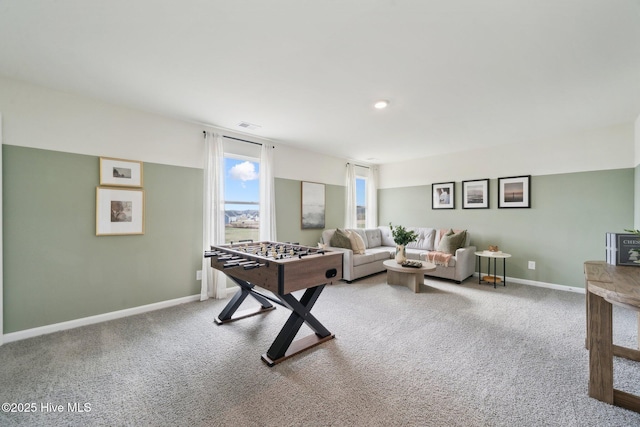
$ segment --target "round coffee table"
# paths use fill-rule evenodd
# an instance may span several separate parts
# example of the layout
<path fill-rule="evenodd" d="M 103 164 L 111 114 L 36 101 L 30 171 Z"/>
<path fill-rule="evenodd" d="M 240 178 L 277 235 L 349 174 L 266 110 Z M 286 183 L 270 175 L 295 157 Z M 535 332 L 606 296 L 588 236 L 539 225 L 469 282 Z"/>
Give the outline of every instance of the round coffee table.
<path fill-rule="evenodd" d="M 396 262 L 395 260 L 387 260 L 382 263 L 387 268 L 387 283 L 391 285 L 398 285 L 407 286 L 415 293 L 420 293 L 420 285 L 424 284 L 424 273 L 427 272 L 436 270 L 436 265 L 430 262 L 422 261 L 422 267 L 404 267 Z"/>

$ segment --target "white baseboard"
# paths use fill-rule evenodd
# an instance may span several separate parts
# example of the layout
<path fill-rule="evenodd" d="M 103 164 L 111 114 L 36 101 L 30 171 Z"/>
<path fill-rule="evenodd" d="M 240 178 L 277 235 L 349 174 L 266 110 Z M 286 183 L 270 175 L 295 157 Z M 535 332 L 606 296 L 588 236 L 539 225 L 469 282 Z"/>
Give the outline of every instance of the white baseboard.
<path fill-rule="evenodd" d="M 68 321 L 25 330 L 4 334 L 1 341 L 8 343 L 47 334 L 102 322 L 166 308 L 173 306 L 200 300 L 200 294 L 160 302 L 126 309 Z"/>
<path fill-rule="evenodd" d="M 586 294 L 586 292 L 584 288 L 573 287 L 569 286 L 554 284 L 550 283 L 512 277 L 507 276 L 506 281 L 510 282 L 532 286 L 547 288 L 564 291 L 577 293 Z M 478 277 L 478 273 L 474 273 L 473 277 Z"/>

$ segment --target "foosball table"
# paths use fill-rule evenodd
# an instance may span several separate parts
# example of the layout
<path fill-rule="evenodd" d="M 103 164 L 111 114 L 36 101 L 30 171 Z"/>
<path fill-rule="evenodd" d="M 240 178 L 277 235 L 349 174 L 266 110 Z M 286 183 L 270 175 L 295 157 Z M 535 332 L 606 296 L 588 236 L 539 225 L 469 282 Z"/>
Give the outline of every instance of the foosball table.
<path fill-rule="evenodd" d="M 210 257 L 212 267 L 223 272 L 238 285 L 239 289 L 215 320 L 220 325 L 275 309 L 271 302 L 289 308 L 292 312 L 271 346 L 261 358 L 268 366 L 272 366 L 294 355 L 333 338 L 334 334 L 329 331 L 311 314 L 311 310 L 325 286 L 342 278 L 342 252 L 329 251 L 297 244 L 265 241 L 256 243 L 250 242 L 242 242 L 216 246 L 211 246 L 211 251 L 205 251 L 204 257 Z M 256 309 L 251 309 L 238 312 L 238 308 L 250 294 L 261 306 Z M 305 322 L 315 334 L 294 341 L 297 333 Z M 255 290 L 256 286 L 267 290 L 274 294 L 276 298 Z M 291 293 L 304 289 L 304 293 L 299 300 Z"/>

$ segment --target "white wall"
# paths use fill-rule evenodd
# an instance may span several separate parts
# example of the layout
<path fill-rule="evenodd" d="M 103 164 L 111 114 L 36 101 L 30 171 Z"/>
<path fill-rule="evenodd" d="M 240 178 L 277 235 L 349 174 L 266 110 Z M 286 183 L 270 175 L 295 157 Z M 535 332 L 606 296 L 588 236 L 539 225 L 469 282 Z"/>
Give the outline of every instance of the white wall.
<path fill-rule="evenodd" d="M 85 97 L 61 92 L 0 76 L 0 110 L 4 115 L 4 144 L 81 154 L 121 158 L 170 165 L 199 168 L 203 168 L 203 130 L 217 131 L 227 135 L 257 142 L 273 143 L 276 148 L 274 156 L 275 177 L 344 185 L 344 171 L 346 160 L 293 148 L 277 142 L 201 124 L 179 120 L 111 104 Z M 228 145 L 235 145 L 230 140 Z"/>
<path fill-rule="evenodd" d="M 0 109 L 4 116 L 4 143 L 14 145 L 91 155 L 114 157 L 180 166 L 201 168 L 203 164 L 203 130 L 221 130 L 214 127 L 165 117 L 45 88 L 0 76 Z M 634 122 L 557 138 L 419 159 L 379 166 L 378 187 L 383 189 L 446 181 L 455 181 L 527 174 L 538 175 L 634 167 L 640 163 L 640 147 L 634 151 L 634 146 L 640 146 L 640 136 L 634 136 L 634 128 L 640 128 L 640 117 Z M 224 130 L 225 134 L 255 141 L 273 143 L 276 148 L 274 157 L 276 177 L 281 178 L 344 185 L 346 160 L 303 150 L 277 142 Z"/>
<path fill-rule="evenodd" d="M 524 175 L 543 175 L 634 167 L 634 123 L 622 124 L 561 137 L 532 141 L 526 144 L 515 144 L 425 158 L 390 164 L 381 165 L 379 171 L 379 188 L 390 188 L 421 185 L 432 183 Z"/>
<path fill-rule="evenodd" d="M 188 123 L 105 103 L 88 98 L 64 93 L 0 77 L 0 109 L 5 115 L 5 144 L 99 156 L 105 156 L 191 167 L 202 167 L 202 155 L 203 147 L 202 126 Z"/>
<path fill-rule="evenodd" d="M 347 160 L 328 156 L 294 148 L 289 146 L 278 145 L 274 156 L 275 170 L 275 177 L 296 180 L 318 182 L 328 184 L 345 186 Z"/>

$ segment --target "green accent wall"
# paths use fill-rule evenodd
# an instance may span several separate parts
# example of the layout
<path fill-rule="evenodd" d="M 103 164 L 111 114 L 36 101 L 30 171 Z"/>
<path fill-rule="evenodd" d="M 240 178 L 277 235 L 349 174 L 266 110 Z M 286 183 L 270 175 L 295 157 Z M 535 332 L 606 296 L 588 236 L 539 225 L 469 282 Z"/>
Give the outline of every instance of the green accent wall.
<path fill-rule="evenodd" d="M 461 209 L 461 182 L 456 183 L 456 210 L 432 210 L 431 205 L 431 185 L 386 189 L 378 190 L 379 224 L 392 223 L 397 225 L 442 228 L 448 227 L 468 229 L 471 234 L 472 243 L 480 250 L 485 249 L 491 244 L 497 244 L 501 250 L 514 256 L 507 260 L 507 275 L 516 278 L 575 287 L 584 288 L 583 262 L 587 260 L 604 260 L 605 249 L 604 242 L 606 232 L 621 232 L 634 224 L 634 184 L 638 173 L 631 169 L 599 171 L 537 176 L 532 177 L 531 209 L 498 209 L 497 179 L 490 180 L 490 209 Z M 528 261 L 536 261 L 536 270 L 528 270 Z"/>
<path fill-rule="evenodd" d="M 304 245 L 316 246 L 320 239 L 323 229 L 301 229 L 301 181 L 277 178 L 274 180 L 276 199 L 276 224 L 278 241 L 298 242 Z M 346 187 L 326 184 L 325 189 L 325 228 L 332 228 L 343 227 L 345 214 Z"/>
<path fill-rule="evenodd" d="M 200 290 L 200 282 L 196 280 L 196 271 L 202 268 L 202 169 L 144 163 L 145 221 L 145 234 L 128 236 L 95 236 L 96 188 L 99 184 L 99 157 L 3 145 L 4 333 L 8 333 L 197 294 Z"/>
<path fill-rule="evenodd" d="M 7 145 L 3 145 L 4 334 L 197 294 L 201 291 L 195 274 L 202 266 L 202 169 L 144 163 L 145 234 L 129 236 L 95 236 L 95 195 L 99 180 L 99 157 Z M 620 231 L 634 225 L 634 188 L 640 188 L 640 169 L 624 169 L 532 177 L 532 209 L 497 209 L 497 180 L 490 180 L 491 209 L 461 210 L 461 183 L 456 183 L 456 210 L 431 210 L 431 185 L 378 190 L 380 224 L 464 228 L 471 232 L 473 243 L 481 250 L 494 243 L 514 256 L 507 262 L 507 273 L 510 277 L 583 288 L 582 264 L 586 259 L 604 259 L 604 236 L 607 231 Z M 316 246 L 323 230 L 301 230 L 301 181 L 275 178 L 277 240 Z M 325 226 L 329 229 L 344 226 L 346 187 L 326 184 Z M 536 261 L 536 270 L 527 270 L 528 260 Z"/>

